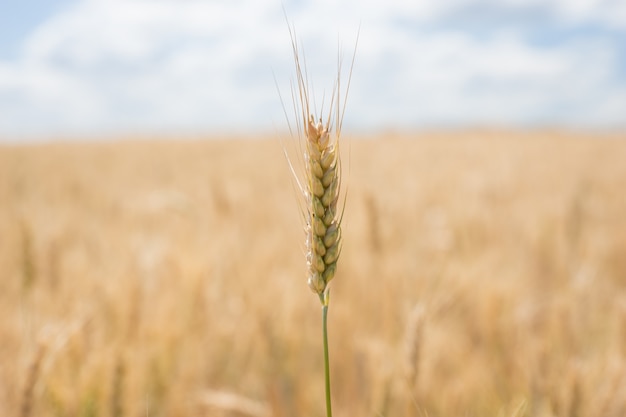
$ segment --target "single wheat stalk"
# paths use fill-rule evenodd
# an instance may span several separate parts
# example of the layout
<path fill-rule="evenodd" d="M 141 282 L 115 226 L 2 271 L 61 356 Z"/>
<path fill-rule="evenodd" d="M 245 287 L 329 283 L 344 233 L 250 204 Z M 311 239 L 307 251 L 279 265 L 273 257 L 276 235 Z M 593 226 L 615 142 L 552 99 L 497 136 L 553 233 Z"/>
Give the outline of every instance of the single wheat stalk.
<path fill-rule="evenodd" d="M 121 354 L 118 354 L 116 362 L 114 367 L 111 387 L 110 402 L 110 415 L 113 417 L 123 417 L 124 413 L 123 400 L 124 400 L 123 389 L 126 373 L 124 360 Z"/>
<path fill-rule="evenodd" d="M 43 360 L 47 350 L 47 346 L 40 342 L 35 356 L 29 367 L 26 380 L 21 395 L 21 402 L 20 417 L 31 417 L 34 404 L 35 391 L 35 387 L 39 379 Z"/>
<path fill-rule="evenodd" d="M 406 326 L 404 339 L 405 345 L 405 356 L 406 376 L 408 385 L 413 395 L 417 394 L 419 374 L 422 358 L 423 339 L 425 322 L 425 307 L 421 304 L 416 304 L 410 314 Z"/>
<path fill-rule="evenodd" d="M 305 67 L 301 66 L 301 59 L 294 30 L 289 25 L 297 83 L 297 88 L 292 87 L 292 98 L 296 121 L 297 137 L 304 142 L 302 158 L 304 174 L 299 177 L 286 151 L 287 159 L 304 202 L 301 210 L 305 228 L 305 246 L 308 286 L 319 298 L 322 305 L 322 316 L 324 359 L 326 404 L 327 417 L 332 417 L 327 322 L 329 299 L 329 283 L 334 278 L 341 249 L 341 226 L 345 205 L 345 199 L 340 213 L 337 208 L 341 193 L 342 166 L 339 144 L 347 94 L 348 94 L 355 54 L 352 59 L 347 85 L 342 102 L 341 77 L 341 60 L 339 59 L 336 82 L 333 88 L 327 115 L 316 115 L 311 110 L 311 96 Z M 293 131 L 289 123 L 289 128 L 293 137 Z"/>

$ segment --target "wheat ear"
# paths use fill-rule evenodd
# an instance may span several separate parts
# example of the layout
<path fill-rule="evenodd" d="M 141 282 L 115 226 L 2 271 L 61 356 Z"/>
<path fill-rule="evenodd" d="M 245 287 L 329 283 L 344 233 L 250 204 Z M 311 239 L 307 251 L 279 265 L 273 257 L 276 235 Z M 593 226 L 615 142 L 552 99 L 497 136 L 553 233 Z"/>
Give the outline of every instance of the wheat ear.
<path fill-rule="evenodd" d="M 335 275 L 338 260 L 341 250 L 341 225 L 343 214 L 343 208 L 339 213 L 338 205 L 341 189 L 342 167 L 339 148 L 339 142 L 345 108 L 345 100 L 341 103 L 341 66 L 339 62 L 336 83 L 333 88 L 328 112 L 324 121 L 321 116 L 317 120 L 311 111 L 309 88 L 305 70 L 302 66 L 294 31 L 289 27 L 295 64 L 297 83 L 297 90 L 292 92 L 298 137 L 305 137 L 303 151 L 304 175 L 301 181 L 290 162 L 298 187 L 304 198 L 304 207 L 303 211 L 306 239 L 307 282 L 311 290 L 319 296 L 323 306 L 328 304 L 328 285 Z M 351 76 L 343 97 L 347 96 Z"/>
<path fill-rule="evenodd" d="M 338 260 L 341 250 L 341 226 L 345 204 L 339 213 L 338 208 L 341 185 L 341 161 L 339 147 L 346 97 L 349 89 L 352 69 L 356 52 L 356 44 L 343 103 L 341 101 L 341 60 L 339 59 L 336 83 L 333 88 L 328 112 L 324 122 L 320 116 L 318 121 L 311 111 L 309 88 L 306 73 L 301 64 L 294 30 L 289 26 L 297 80 L 297 89 L 292 88 L 292 97 L 296 120 L 298 138 L 304 137 L 303 157 L 304 173 L 302 180 L 298 177 L 288 156 L 287 158 L 299 189 L 304 197 L 304 207 L 302 211 L 305 226 L 306 244 L 307 281 L 309 288 L 318 295 L 322 305 L 322 315 L 326 410 L 327 417 L 332 417 L 327 322 L 329 299 L 329 284 L 335 275 Z"/>
<path fill-rule="evenodd" d="M 337 205 L 339 197 L 341 174 L 337 137 L 331 142 L 328 122 L 324 126 L 320 120 L 316 124 L 311 114 L 307 122 L 305 159 L 307 178 L 307 191 L 305 195 L 307 206 L 306 239 L 306 252 L 308 275 L 308 284 L 311 290 L 321 296 L 334 276 L 341 246 L 341 218 L 337 213 Z"/>

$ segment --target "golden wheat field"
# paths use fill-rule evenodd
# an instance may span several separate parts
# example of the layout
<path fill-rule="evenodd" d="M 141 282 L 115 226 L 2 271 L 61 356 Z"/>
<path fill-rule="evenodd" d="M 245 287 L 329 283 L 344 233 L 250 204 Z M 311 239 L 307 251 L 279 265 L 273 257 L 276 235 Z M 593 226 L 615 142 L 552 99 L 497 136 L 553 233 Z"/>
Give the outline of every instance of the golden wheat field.
<path fill-rule="evenodd" d="M 296 194 L 278 137 L 252 139 L 138 140 L 0 146 L 0 416 L 252 416 L 324 416 L 320 301 L 306 286 L 303 232 Z M 543 132 L 474 131 L 353 138 L 343 152 L 347 197 L 342 254 L 332 288 L 329 325 L 333 402 L 336 416 L 505 416 L 621 417 L 626 415 L 626 136 Z"/>

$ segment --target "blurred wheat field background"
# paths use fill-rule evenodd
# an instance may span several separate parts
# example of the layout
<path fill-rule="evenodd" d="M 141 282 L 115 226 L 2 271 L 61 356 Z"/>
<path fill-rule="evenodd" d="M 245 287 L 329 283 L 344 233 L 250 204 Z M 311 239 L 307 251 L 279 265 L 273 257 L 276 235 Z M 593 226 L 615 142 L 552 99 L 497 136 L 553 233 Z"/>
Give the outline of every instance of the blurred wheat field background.
<path fill-rule="evenodd" d="M 324 413 L 319 301 L 306 286 L 303 236 L 295 193 L 278 138 L 220 139 L 186 141 L 144 140 L 0 146 L 0 416 L 320 416 Z M 329 329 L 334 406 L 337 416 L 626 416 L 626 140 L 618 135 L 477 131 L 460 133 L 354 138 L 344 155 L 351 170 L 344 172 L 348 189 L 342 260 L 332 286 Z"/>

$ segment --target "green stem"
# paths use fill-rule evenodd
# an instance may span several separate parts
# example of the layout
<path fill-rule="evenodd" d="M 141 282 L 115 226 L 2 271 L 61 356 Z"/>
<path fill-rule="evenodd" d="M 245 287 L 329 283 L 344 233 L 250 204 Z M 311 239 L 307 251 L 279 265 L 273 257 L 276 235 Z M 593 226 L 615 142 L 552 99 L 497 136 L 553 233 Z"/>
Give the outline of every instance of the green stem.
<path fill-rule="evenodd" d="M 329 355 L 328 343 L 327 324 L 328 302 L 328 296 L 320 295 L 320 298 L 322 302 L 323 337 L 324 359 L 325 381 L 326 412 L 327 417 L 332 417 L 331 395 L 330 382 Z"/>

